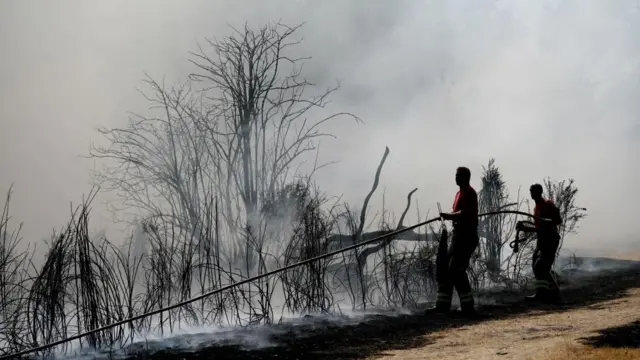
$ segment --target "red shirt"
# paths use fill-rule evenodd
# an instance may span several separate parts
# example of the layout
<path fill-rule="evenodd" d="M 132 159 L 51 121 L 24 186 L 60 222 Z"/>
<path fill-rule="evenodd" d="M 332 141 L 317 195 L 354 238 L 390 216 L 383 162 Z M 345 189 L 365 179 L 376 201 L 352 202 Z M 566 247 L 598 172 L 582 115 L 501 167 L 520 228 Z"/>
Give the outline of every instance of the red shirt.
<path fill-rule="evenodd" d="M 534 219 L 535 226 L 539 230 L 543 229 L 552 231 L 556 233 L 559 231 L 557 226 L 561 221 L 559 210 L 556 206 L 553 201 L 548 199 L 545 199 L 538 203 L 537 203 L 534 209 L 534 216 L 542 218 L 552 219 L 555 223 L 557 223 L 553 225 L 547 224 L 543 224 L 538 218 Z"/>
<path fill-rule="evenodd" d="M 478 213 L 478 198 L 477 193 L 473 187 L 469 186 L 458 191 L 455 198 L 453 206 L 453 212 L 462 211 L 462 216 L 459 221 L 455 222 L 454 225 L 467 227 L 468 226 L 476 229 L 478 225 L 478 221 L 477 217 Z"/>

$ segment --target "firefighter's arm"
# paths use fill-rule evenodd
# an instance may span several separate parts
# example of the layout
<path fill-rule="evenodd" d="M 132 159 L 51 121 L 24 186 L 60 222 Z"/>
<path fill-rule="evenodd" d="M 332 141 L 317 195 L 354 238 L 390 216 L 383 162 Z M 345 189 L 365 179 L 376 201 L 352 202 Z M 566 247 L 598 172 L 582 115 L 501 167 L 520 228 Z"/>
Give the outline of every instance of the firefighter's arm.
<path fill-rule="evenodd" d="M 559 208 L 553 203 L 549 203 L 550 211 L 551 218 L 541 218 L 545 225 L 552 225 L 556 226 L 562 224 L 562 218 L 560 214 Z"/>
<path fill-rule="evenodd" d="M 464 217 L 472 217 L 477 216 L 478 212 L 478 202 L 477 195 L 474 194 L 474 196 L 469 196 L 468 200 L 469 204 L 462 209 L 454 212 L 446 213 L 440 213 L 440 216 L 445 220 L 449 220 L 458 221 Z"/>
<path fill-rule="evenodd" d="M 536 232 L 537 228 L 536 230 L 535 224 L 529 221 L 518 221 L 516 225 L 516 230 L 519 231 L 527 233 Z"/>
<path fill-rule="evenodd" d="M 462 212 L 460 209 L 459 211 L 447 213 L 440 213 L 440 216 L 445 220 L 458 220 L 461 216 Z"/>
<path fill-rule="evenodd" d="M 554 204 L 553 203 L 552 210 L 552 219 L 549 220 L 554 224 L 552 225 L 561 225 L 563 221 L 560 212 L 559 208 Z"/>

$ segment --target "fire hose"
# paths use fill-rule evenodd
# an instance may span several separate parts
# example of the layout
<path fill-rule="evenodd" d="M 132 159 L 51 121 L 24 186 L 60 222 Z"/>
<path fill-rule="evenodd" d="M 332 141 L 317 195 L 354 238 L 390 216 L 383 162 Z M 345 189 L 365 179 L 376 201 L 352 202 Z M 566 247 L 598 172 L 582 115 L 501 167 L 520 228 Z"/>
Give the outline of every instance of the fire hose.
<path fill-rule="evenodd" d="M 60 340 L 0 357 L 0 360 L 4 360 L 18 357 L 52 348 L 65 343 L 76 340 L 119 326 L 125 325 L 134 321 L 158 314 L 184 306 L 197 301 L 268 276 L 283 272 L 297 267 L 333 256 L 366 245 L 380 241 L 437 221 L 445 221 L 439 216 L 416 224 L 393 231 L 381 236 L 354 244 L 346 247 L 307 259 L 249 278 L 210 291 L 181 302 L 158 309 L 94 329 Z M 478 214 L 478 217 L 482 217 L 503 214 L 511 214 L 523 216 L 544 221 L 546 220 L 525 212 L 514 210 L 499 210 Z M 510 243 L 510 247 L 516 252 L 518 251 L 518 243 L 524 239 L 518 240 L 519 231 L 517 231 L 516 239 Z M 510 204 L 501 208 L 512 205 Z"/>
<path fill-rule="evenodd" d="M 527 241 L 528 237 L 520 238 L 520 233 L 523 231 L 518 227 L 521 226 L 535 227 L 535 224 L 529 221 L 518 221 L 516 224 L 516 232 L 515 239 L 509 243 L 509 246 L 512 250 L 515 253 L 519 252 L 519 247 L 520 243 Z"/>

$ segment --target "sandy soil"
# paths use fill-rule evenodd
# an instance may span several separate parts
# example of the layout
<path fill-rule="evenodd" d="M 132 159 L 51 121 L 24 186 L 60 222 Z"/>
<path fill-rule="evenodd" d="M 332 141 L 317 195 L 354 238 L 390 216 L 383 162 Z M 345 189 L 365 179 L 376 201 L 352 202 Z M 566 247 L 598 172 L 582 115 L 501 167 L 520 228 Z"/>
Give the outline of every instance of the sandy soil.
<path fill-rule="evenodd" d="M 192 352 L 166 350 L 150 354 L 141 348 L 128 358 L 151 359 L 348 359 L 547 359 L 555 360 L 602 359 L 640 359 L 640 263 L 623 263 L 624 267 L 595 273 L 574 273 L 563 288 L 564 303 L 560 305 L 535 305 L 522 301 L 524 293 L 495 292 L 490 294 L 479 294 L 490 301 L 479 307 L 481 317 L 469 319 L 453 314 L 449 316 L 430 314 L 423 311 L 410 315 L 392 316 L 380 315 L 368 317 L 364 323 L 345 326 L 320 321 L 308 326 L 294 329 L 281 328 L 270 339 L 276 346 L 249 351 L 232 344 L 213 346 Z M 598 266 L 613 267 L 616 261 L 597 259 Z"/>
<path fill-rule="evenodd" d="M 492 359 L 571 359 L 571 352 L 581 354 L 580 358 L 585 358 L 586 354 L 594 353 L 589 349 L 598 349 L 592 345 L 597 343 L 602 329 L 621 328 L 631 331 L 640 329 L 638 324 L 630 324 L 631 319 L 640 319 L 640 289 L 630 289 L 621 299 L 605 301 L 584 307 L 561 312 L 534 311 L 526 315 L 502 320 L 487 321 L 479 324 L 469 325 L 450 330 L 443 330 L 424 336 L 434 340 L 432 344 L 415 349 L 388 351 L 370 358 L 427 359 L 473 359 L 477 360 Z M 615 339 L 610 339 L 609 349 L 600 352 L 609 356 L 620 355 L 630 359 L 640 359 L 640 349 L 629 349 L 618 352 L 612 351 Z M 630 347 L 636 344 L 625 344 Z"/>

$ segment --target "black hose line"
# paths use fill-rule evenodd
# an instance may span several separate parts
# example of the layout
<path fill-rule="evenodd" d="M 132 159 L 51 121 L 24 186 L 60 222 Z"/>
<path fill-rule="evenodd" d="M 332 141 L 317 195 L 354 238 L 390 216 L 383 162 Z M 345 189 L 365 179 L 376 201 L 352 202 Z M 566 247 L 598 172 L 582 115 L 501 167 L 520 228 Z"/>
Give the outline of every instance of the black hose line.
<path fill-rule="evenodd" d="M 519 252 L 519 246 L 521 242 L 525 242 L 528 238 L 525 236 L 524 238 L 520 238 L 520 232 L 522 231 L 517 229 L 516 232 L 515 239 L 509 243 L 509 247 L 512 249 L 513 253 L 515 253 Z M 535 223 L 528 221 L 519 221 L 518 223 L 522 224 L 526 224 L 530 226 L 531 227 L 535 227 Z"/>
<path fill-rule="evenodd" d="M 60 340 L 54 342 L 0 357 L 0 360 L 4 360 L 17 357 L 44 350 L 75 340 L 119 326 L 125 325 L 134 321 L 175 309 L 208 297 L 262 278 L 279 273 L 310 263 L 370 244 L 437 221 L 443 220 L 439 216 L 434 218 L 397 230 L 391 232 L 387 234 L 355 244 L 321 255 L 292 264 L 249 278 L 218 288 L 184 301 L 159 309 L 142 314 L 88 331 Z M 520 215 L 536 219 L 541 219 L 528 213 L 514 210 L 498 210 L 479 214 L 478 217 L 482 217 L 501 214 L 513 214 Z"/>

